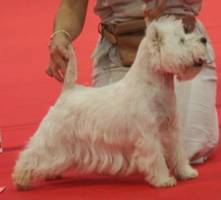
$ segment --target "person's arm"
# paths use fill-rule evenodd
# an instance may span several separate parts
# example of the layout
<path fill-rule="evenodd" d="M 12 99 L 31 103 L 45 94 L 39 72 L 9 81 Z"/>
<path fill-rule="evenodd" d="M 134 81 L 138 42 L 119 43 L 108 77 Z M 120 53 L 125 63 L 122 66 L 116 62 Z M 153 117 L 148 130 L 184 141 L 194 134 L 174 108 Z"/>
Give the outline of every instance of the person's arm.
<path fill-rule="evenodd" d="M 84 24 L 87 8 L 88 0 L 62 0 L 59 8 L 56 15 L 54 23 L 54 30 L 52 36 L 53 36 L 50 41 L 49 49 L 50 53 L 50 59 L 49 66 L 46 72 L 50 76 L 54 77 L 56 79 L 61 82 L 63 81 L 66 68 L 67 62 L 69 58 L 68 51 L 68 47 L 72 41 L 76 39 L 81 32 Z"/>

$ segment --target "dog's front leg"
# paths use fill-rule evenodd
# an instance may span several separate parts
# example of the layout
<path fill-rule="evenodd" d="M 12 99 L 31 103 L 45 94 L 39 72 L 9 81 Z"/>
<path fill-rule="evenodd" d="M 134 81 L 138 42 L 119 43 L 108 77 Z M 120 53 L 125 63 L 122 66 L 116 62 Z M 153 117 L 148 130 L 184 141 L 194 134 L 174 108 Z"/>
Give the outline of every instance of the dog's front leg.
<path fill-rule="evenodd" d="M 170 176 L 168 167 L 164 158 L 163 151 L 161 143 L 159 139 L 156 135 L 149 135 L 148 133 L 148 138 L 141 137 L 137 142 L 135 148 L 134 155 L 133 159 L 134 157 L 136 159 L 137 167 L 140 173 L 143 173 L 145 176 L 145 180 L 149 182 L 152 185 L 156 187 L 170 187 L 176 185 L 176 180 L 175 178 Z"/>
<path fill-rule="evenodd" d="M 182 180 L 194 178 L 198 176 L 198 172 L 190 165 L 189 160 L 188 158 L 183 144 L 181 135 L 178 126 L 178 124 L 175 119 L 168 131 L 169 133 L 169 144 L 167 145 L 168 155 L 168 162 L 175 175 L 178 179 L 184 179 Z"/>

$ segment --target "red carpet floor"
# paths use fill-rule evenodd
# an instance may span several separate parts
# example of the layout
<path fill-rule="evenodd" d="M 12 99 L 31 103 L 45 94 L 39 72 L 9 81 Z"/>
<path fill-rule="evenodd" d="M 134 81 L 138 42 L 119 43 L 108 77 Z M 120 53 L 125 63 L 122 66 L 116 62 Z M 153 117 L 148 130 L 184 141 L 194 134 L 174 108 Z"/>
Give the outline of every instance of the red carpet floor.
<path fill-rule="evenodd" d="M 48 107 L 53 103 L 60 91 L 60 84 L 46 76 L 43 71 L 47 68 L 48 57 L 47 46 L 48 40 L 51 30 L 53 18 L 55 11 L 59 4 L 59 0 L 40 0 L 36 1 L 32 0 L 9 0 L 0 2 L 1 11 L 0 14 L 1 23 L 0 30 L 0 63 L 1 67 L 0 76 L 0 128 L 3 134 L 3 139 L 4 153 L 0 155 L 0 186 L 7 186 L 6 190 L 0 194 L 0 199 L 5 200 L 40 200 L 47 199 L 104 200 L 114 200 L 118 199 L 133 200 L 157 200 L 161 199 L 166 200 L 193 200 L 197 199 L 202 200 L 221 200 L 221 150 L 220 146 L 215 153 L 206 164 L 197 166 L 201 176 L 196 180 L 181 182 L 175 187 L 170 189 L 155 189 L 150 187 L 139 177 L 132 177 L 124 179 L 116 179 L 105 177 L 96 177 L 92 176 L 79 178 L 74 178 L 70 176 L 58 181 L 46 182 L 38 183 L 38 187 L 33 190 L 26 192 L 19 192 L 14 189 L 11 180 L 11 171 L 20 148 L 24 145 L 32 134 L 40 120 L 47 111 Z M 90 55 L 96 43 L 97 33 L 96 34 L 98 20 L 93 14 L 92 9 L 96 0 L 91 0 L 89 4 L 89 10 L 86 25 L 82 35 L 75 43 L 79 60 L 79 82 L 86 85 L 90 84 L 91 64 Z M 200 17 L 206 26 L 212 39 L 217 55 L 217 63 L 219 76 L 221 76 L 221 33 L 220 8 L 221 4 L 219 0 L 210 1 L 205 0 Z M 221 95 L 218 91 L 217 106 L 220 115 L 221 103 Z"/>

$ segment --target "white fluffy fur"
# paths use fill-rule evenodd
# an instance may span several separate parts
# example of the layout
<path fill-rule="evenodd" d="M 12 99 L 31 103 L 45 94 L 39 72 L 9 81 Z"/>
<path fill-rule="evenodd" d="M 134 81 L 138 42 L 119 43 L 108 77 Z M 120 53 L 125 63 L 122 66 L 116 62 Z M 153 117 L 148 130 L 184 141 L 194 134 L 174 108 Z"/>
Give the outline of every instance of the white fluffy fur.
<path fill-rule="evenodd" d="M 142 173 L 147 181 L 152 185 L 158 187 L 168 187 L 176 184 L 176 178 L 187 179 L 198 176 L 197 171 L 190 166 L 182 145 L 176 116 L 173 80 L 174 75 L 184 80 L 194 77 L 202 67 L 193 67 L 195 62 L 203 59 L 206 53 L 205 45 L 200 40 L 202 36 L 197 33 L 185 34 L 181 22 L 171 17 L 165 17 L 157 21 L 151 23 L 146 30 L 146 35 L 140 45 L 135 62 L 125 77 L 119 82 L 100 88 L 94 88 L 78 86 L 72 81 L 76 76 L 75 64 L 76 59 L 70 47 L 70 59 L 64 85 L 64 89 L 57 101 L 42 121 L 39 127 L 27 146 L 21 153 L 14 169 L 13 178 L 15 185 L 21 189 L 27 189 L 33 180 L 48 177 L 55 177 L 61 174 L 72 167 L 76 173 L 97 173 L 113 175 L 127 175 L 137 172 Z"/>

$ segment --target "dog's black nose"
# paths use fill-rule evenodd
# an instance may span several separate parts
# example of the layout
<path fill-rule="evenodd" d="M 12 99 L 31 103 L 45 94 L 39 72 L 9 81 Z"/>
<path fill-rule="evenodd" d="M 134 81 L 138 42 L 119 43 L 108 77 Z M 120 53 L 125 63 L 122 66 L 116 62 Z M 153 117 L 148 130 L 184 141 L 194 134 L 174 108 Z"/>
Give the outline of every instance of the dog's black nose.
<path fill-rule="evenodd" d="M 195 61 L 193 67 L 199 67 L 199 68 L 203 66 L 204 62 L 204 60 L 200 58 L 198 61 Z"/>
<path fill-rule="evenodd" d="M 204 37 L 203 36 L 200 40 L 203 44 L 207 44 L 207 39 Z"/>

